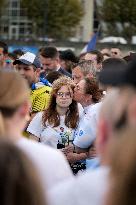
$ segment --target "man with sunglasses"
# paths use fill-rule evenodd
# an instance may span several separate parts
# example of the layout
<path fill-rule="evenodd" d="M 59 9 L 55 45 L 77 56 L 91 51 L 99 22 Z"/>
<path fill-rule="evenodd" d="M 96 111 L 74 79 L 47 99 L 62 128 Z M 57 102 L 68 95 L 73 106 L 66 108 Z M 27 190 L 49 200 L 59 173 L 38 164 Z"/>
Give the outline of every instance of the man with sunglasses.
<path fill-rule="evenodd" d="M 96 50 L 92 50 L 94 51 L 87 52 L 87 54 L 85 56 L 85 60 L 89 60 L 92 61 L 93 66 L 94 66 L 97 72 L 100 72 L 101 68 L 102 70 L 102 65 L 103 59 L 104 61 L 103 55 L 100 51 Z"/>
<path fill-rule="evenodd" d="M 111 53 L 111 57 L 116 58 L 122 58 L 122 54 L 120 49 L 116 47 L 112 47 L 110 53 Z"/>
<path fill-rule="evenodd" d="M 96 76 L 96 70 L 91 60 L 82 60 L 82 61 L 76 64 L 76 65 L 72 70 L 72 77 L 75 83 L 76 84 L 77 84 L 86 77 L 94 78 L 92 77 Z"/>

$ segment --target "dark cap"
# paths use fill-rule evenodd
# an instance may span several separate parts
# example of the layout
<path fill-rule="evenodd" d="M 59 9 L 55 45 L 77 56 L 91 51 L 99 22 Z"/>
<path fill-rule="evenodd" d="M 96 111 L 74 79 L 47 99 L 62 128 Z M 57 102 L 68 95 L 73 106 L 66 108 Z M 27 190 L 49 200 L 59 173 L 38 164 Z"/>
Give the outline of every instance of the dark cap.
<path fill-rule="evenodd" d="M 37 68 L 41 68 L 41 64 L 38 58 L 35 54 L 28 52 L 23 55 L 18 59 L 16 59 L 13 63 L 14 65 L 18 64 L 22 64 L 20 63 L 28 65 L 33 65 Z"/>
<path fill-rule="evenodd" d="M 120 69 L 114 69 L 116 70 L 111 69 L 107 70 L 107 71 L 100 74 L 99 79 L 102 84 L 109 85 L 118 86 L 125 85 L 129 85 L 135 87 L 136 87 L 136 59 L 132 61 L 125 66 L 127 67 L 120 67 Z"/>

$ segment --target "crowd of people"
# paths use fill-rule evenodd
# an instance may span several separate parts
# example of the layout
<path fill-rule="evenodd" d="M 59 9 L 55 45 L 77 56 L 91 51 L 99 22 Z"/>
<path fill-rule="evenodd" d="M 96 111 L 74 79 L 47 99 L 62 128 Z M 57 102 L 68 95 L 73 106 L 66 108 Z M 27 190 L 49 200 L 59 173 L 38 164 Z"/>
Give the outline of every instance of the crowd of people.
<path fill-rule="evenodd" d="M 129 52 L 127 56 L 124 56 L 119 48 L 105 48 L 101 50 L 92 50 L 77 57 L 72 50 L 59 51 L 53 46 L 42 47 L 37 54 L 20 50 L 16 50 L 11 53 L 8 52 L 8 45 L 4 42 L 0 42 L 0 153 L 0 190 L 2 201 L 2 205 L 16 204 L 43 205 L 90 205 L 128 205 L 136 203 L 135 192 L 135 182 L 136 130 L 136 62 L 135 53 Z"/>

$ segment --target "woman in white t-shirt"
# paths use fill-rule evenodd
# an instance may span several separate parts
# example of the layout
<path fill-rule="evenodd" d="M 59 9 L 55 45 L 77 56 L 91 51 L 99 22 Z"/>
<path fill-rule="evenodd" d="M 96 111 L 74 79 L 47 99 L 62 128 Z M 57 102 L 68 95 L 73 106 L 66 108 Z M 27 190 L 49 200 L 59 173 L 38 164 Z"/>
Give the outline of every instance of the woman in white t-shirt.
<path fill-rule="evenodd" d="M 52 88 L 51 100 L 48 109 L 41 113 L 38 113 L 33 119 L 27 129 L 28 132 L 35 136 L 41 143 L 46 144 L 52 147 L 57 148 L 63 148 L 73 142 L 74 134 L 74 132 L 78 124 L 79 118 L 78 108 L 77 103 L 73 98 L 74 83 L 73 80 L 68 77 L 64 76 L 63 76 L 58 79 L 54 81 Z"/>

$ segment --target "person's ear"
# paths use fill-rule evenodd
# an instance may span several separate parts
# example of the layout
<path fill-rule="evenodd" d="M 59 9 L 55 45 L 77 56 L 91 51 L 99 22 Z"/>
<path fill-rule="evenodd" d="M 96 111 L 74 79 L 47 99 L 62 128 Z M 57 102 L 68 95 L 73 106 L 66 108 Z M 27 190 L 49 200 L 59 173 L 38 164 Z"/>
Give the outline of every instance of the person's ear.
<path fill-rule="evenodd" d="M 30 103 L 27 99 L 25 102 L 24 100 L 24 103 L 20 106 L 19 111 L 20 116 L 25 117 L 28 115 L 29 115 L 30 111 L 30 106 L 31 108 Z"/>
<path fill-rule="evenodd" d="M 38 76 L 39 78 L 41 70 L 42 69 L 38 68 L 34 71 L 36 72 L 36 76 Z"/>
<path fill-rule="evenodd" d="M 58 65 L 60 62 L 60 61 L 59 57 L 56 57 L 55 59 Z"/>

